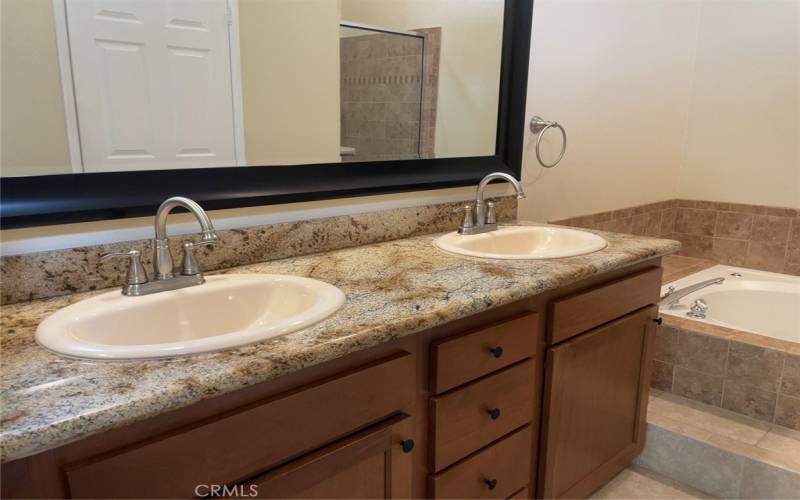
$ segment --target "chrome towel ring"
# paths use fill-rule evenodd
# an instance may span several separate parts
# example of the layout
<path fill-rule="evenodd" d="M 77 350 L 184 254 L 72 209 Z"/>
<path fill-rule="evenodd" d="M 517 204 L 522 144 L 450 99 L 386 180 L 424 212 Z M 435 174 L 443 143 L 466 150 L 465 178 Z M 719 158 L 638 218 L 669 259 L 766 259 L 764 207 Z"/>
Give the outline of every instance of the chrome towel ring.
<path fill-rule="evenodd" d="M 556 166 L 563 158 L 565 154 L 567 146 L 567 135 L 565 129 L 557 122 L 551 121 L 547 121 L 538 116 L 534 116 L 530 122 L 530 129 L 534 134 L 538 134 L 535 147 L 535 152 L 537 159 L 542 166 L 546 168 L 551 168 Z M 558 128 L 561 133 L 563 138 L 562 149 L 557 159 L 553 163 L 548 164 L 543 161 L 540 152 L 540 146 L 541 140 L 548 129 L 553 127 Z"/>

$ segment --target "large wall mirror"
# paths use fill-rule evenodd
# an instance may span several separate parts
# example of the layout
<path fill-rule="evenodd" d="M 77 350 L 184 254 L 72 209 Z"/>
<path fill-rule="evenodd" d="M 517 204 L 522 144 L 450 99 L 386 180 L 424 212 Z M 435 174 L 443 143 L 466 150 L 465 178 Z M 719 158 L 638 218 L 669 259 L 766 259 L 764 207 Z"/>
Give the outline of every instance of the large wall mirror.
<path fill-rule="evenodd" d="M 3 227 L 141 215 L 165 196 L 183 194 L 219 208 L 467 184 L 490 170 L 505 170 L 518 175 L 532 0 L 2 0 L 2 147 L 0 151 Z"/>

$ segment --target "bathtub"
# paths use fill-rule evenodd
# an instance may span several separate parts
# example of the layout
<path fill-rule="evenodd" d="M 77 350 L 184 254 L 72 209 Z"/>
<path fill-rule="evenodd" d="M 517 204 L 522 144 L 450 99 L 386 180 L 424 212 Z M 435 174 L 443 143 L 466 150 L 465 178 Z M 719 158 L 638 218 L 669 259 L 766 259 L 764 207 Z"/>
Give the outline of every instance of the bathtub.
<path fill-rule="evenodd" d="M 686 296 L 672 307 L 661 307 L 661 313 L 685 318 L 691 304 L 697 299 L 703 299 L 709 307 L 705 319 L 689 318 L 698 321 L 793 342 L 800 342 L 800 277 L 721 265 L 718 265 L 669 283 L 675 290 L 706 280 L 723 276 L 726 280 L 721 284 L 709 286 Z M 667 291 L 668 286 L 663 286 L 662 295 Z"/>

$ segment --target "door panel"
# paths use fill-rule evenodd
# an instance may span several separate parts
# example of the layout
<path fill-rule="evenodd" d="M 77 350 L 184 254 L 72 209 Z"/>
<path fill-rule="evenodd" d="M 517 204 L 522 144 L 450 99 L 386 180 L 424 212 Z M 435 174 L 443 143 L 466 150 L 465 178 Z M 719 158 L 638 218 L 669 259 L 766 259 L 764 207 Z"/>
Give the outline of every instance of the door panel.
<path fill-rule="evenodd" d="M 401 415 L 360 432 L 241 485 L 244 491 L 257 492 L 257 498 L 345 498 L 352 499 L 409 498 L 411 493 L 411 463 L 414 450 L 404 451 L 401 443 L 412 434 L 412 420 L 406 415 Z"/>
<path fill-rule="evenodd" d="M 139 169 L 227 166 L 236 164 L 233 125 L 233 104 L 226 0 L 193 1 L 189 0 L 168 0 L 157 2 L 118 0 L 71 0 L 66 3 L 68 29 L 84 171 L 91 172 Z"/>
<path fill-rule="evenodd" d="M 649 391 L 649 368 L 652 351 L 656 305 L 632 313 L 547 350 L 542 465 L 542 497 L 553 498 L 586 496 L 622 469 L 640 452 L 643 445 L 646 408 Z"/>

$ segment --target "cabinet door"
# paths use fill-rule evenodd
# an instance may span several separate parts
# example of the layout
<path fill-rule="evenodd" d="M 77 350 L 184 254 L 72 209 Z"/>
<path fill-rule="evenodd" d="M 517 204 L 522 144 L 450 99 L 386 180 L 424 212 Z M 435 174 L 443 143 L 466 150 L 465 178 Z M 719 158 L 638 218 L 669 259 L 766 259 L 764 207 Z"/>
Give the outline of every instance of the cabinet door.
<path fill-rule="evenodd" d="M 625 467 L 643 448 L 651 362 L 657 306 L 649 306 L 548 349 L 546 359 L 546 377 L 542 456 L 540 464 L 540 496 L 545 498 L 586 497 Z"/>
<path fill-rule="evenodd" d="M 406 415 L 401 415 L 345 438 L 277 469 L 238 486 L 235 494 L 259 498 L 346 498 L 350 499 L 407 498 L 411 496 L 412 476 L 412 457 L 417 451 L 409 440 L 412 434 L 412 419 Z"/>

